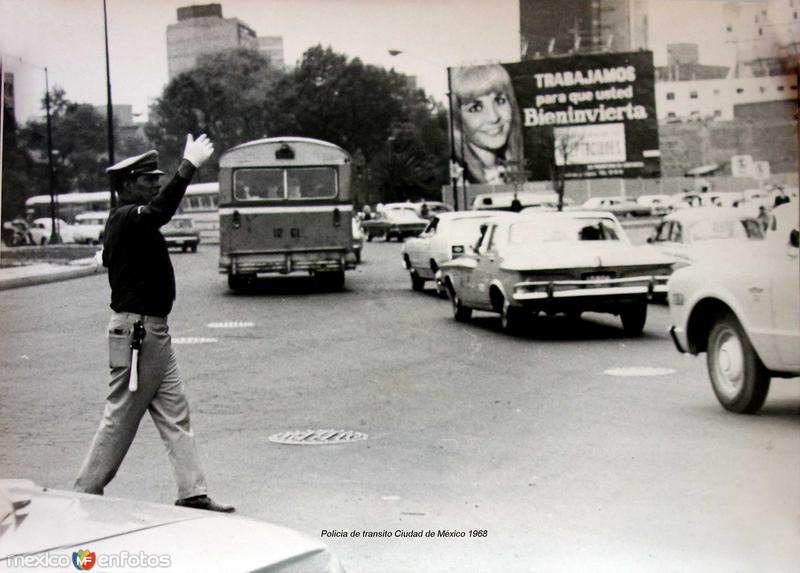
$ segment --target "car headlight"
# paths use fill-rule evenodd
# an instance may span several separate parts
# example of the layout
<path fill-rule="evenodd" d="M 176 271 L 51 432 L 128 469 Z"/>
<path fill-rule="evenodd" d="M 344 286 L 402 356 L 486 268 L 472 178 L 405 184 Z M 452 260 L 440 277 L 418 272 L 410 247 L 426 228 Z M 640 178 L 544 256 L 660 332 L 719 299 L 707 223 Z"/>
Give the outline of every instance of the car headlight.
<path fill-rule="evenodd" d="M 670 294 L 670 304 L 677 306 L 683 305 L 685 301 L 684 295 L 681 293 L 675 292 Z"/>

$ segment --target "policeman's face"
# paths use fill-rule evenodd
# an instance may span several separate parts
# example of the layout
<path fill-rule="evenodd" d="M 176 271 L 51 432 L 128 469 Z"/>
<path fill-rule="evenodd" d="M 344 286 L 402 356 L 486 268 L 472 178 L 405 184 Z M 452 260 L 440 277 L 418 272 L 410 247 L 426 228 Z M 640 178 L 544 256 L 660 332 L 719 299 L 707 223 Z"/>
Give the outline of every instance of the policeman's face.
<path fill-rule="evenodd" d="M 137 203 L 148 203 L 159 190 L 159 175 L 141 175 L 135 179 L 126 182 L 125 186 L 127 198 Z"/>
<path fill-rule="evenodd" d="M 468 141 L 479 147 L 489 150 L 498 150 L 506 144 L 511 126 L 511 118 L 512 114 L 511 105 L 505 93 L 499 92 L 492 92 L 461 104 L 461 114 L 463 122 L 463 128 Z"/>

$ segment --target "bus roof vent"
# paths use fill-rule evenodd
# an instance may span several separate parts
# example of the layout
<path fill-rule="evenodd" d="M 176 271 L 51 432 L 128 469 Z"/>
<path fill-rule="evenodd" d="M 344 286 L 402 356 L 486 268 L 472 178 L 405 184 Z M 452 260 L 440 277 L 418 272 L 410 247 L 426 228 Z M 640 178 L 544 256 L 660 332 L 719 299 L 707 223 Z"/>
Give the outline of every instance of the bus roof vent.
<path fill-rule="evenodd" d="M 295 153 L 292 147 L 285 143 L 284 143 L 275 151 L 275 158 L 278 160 L 293 160 L 295 157 Z"/>

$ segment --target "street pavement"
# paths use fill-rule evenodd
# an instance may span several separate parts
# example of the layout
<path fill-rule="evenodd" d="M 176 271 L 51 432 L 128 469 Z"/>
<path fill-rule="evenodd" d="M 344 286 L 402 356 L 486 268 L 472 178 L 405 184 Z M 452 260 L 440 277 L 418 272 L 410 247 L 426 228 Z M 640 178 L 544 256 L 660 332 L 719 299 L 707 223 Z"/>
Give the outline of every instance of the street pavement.
<path fill-rule="evenodd" d="M 478 312 L 468 325 L 453 321 L 448 303 L 430 291 L 415 294 L 400 263 L 400 244 L 377 241 L 364 246 L 364 264 L 348 274 L 344 292 L 322 292 L 306 277 L 276 277 L 242 293 L 231 293 L 216 270 L 216 247 L 202 246 L 198 254 L 173 254 L 179 292 L 170 327 L 190 399 L 194 424 L 213 495 L 238 507 L 240 514 L 291 527 L 329 543 L 350 572 L 715 571 L 793 571 L 800 553 L 800 446 L 800 387 L 797 380 L 775 380 L 766 404 L 758 416 L 735 416 L 719 408 L 709 385 L 703 359 L 678 355 L 668 338 L 669 315 L 664 305 L 651 305 L 644 337 L 624 337 L 617 318 L 590 314 L 578 322 L 557 317 L 537 319 L 523 337 L 503 335 L 495 315 Z M 5 338 L 0 350 L 0 475 L 30 479 L 50 487 L 69 489 L 101 415 L 106 382 L 107 277 L 97 275 L 66 282 L 7 290 L 0 298 L 0 325 Z M 165 452 L 152 423 L 146 421 L 107 495 L 171 503 L 176 495 Z M 368 434 L 365 441 L 323 446 L 283 446 L 268 439 L 279 432 L 315 429 L 351 430 Z M 385 537 L 342 536 L 354 532 L 390 532 Z M 439 531 L 464 533 L 465 537 L 439 536 Z"/>

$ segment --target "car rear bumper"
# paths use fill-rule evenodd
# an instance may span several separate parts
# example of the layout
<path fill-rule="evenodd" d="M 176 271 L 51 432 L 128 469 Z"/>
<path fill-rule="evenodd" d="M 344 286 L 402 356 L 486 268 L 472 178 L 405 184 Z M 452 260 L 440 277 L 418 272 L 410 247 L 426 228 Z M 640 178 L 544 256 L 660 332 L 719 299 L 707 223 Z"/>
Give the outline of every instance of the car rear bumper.
<path fill-rule="evenodd" d="M 286 274 L 305 271 L 309 272 L 347 270 L 356 269 L 356 257 L 354 251 L 336 250 L 310 251 L 293 251 L 274 253 L 246 253 L 226 255 L 220 258 L 219 273 L 236 275 L 243 274 L 272 273 Z"/>
<path fill-rule="evenodd" d="M 657 295 L 665 294 L 667 290 L 666 284 L 669 276 L 644 276 L 626 278 L 590 280 L 532 281 L 527 281 L 514 284 L 512 299 L 518 303 L 527 306 L 537 306 L 541 304 L 552 304 L 556 302 L 563 302 L 574 306 L 583 302 L 619 302 L 627 300 L 641 300 L 650 301 Z"/>

